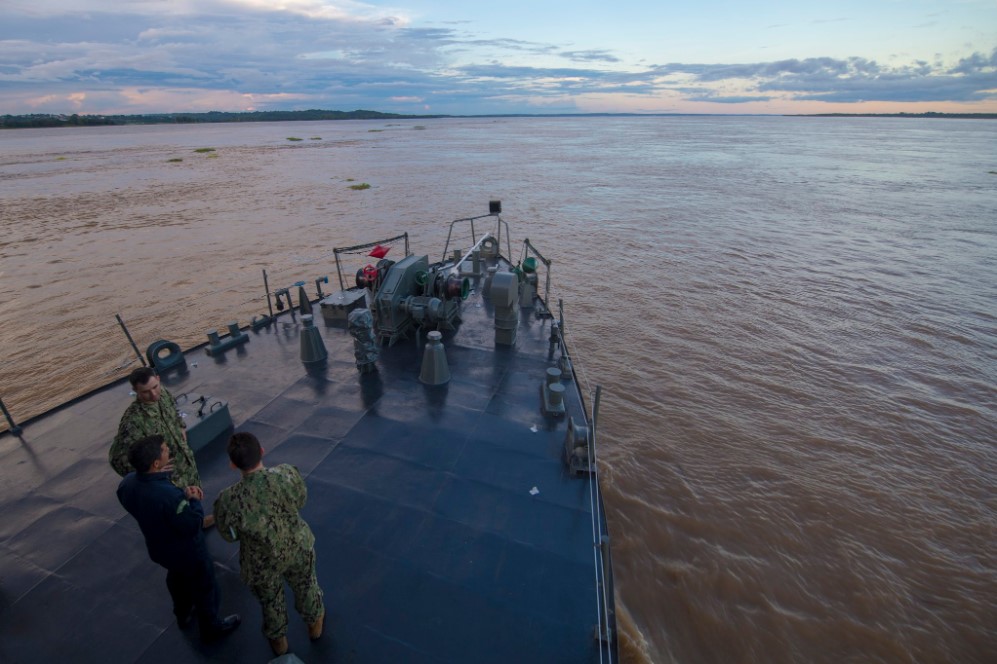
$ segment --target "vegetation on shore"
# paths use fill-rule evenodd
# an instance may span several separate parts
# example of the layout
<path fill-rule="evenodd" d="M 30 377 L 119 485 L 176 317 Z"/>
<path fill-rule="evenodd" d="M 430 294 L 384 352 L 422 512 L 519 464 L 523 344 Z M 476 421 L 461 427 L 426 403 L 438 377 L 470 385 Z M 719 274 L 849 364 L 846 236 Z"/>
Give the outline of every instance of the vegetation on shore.
<path fill-rule="evenodd" d="M 812 114 L 794 114 L 789 117 L 840 117 L 844 118 L 867 117 L 912 118 L 940 118 L 963 119 L 997 119 L 997 113 L 940 113 L 936 112 L 914 113 L 901 113 L 834 113 Z"/>
<path fill-rule="evenodd" d="M 0 116 L 0 128 L 54 127 L 59 126 L 90 126 L 136 124 L 181 124 L 204 123 L 260 122 L 370 119 L 420 119 L 446 117 L 441 115 L 405 115 L 365 110 L 341 111 L 315 110 L 300 111 L 213 112 L 199 113 L 177 113 L 126 115 L 63 115 L 53 114 L 7 115 Z"/>
<path fill-rule="evenodd" d="M 213 112 L 197 113 L 175 113 L 128 115 L 78 115 L 52 114 L 0 115 L 0 129 L 141 124 L 177 124 L 339 120 L 371 119 L 375 120 L 424 119 L 456 117 L 626 117 L 704 115 L 709 114 L 678 114 L 674 113 L 648 114 L 618 113 L 560 114 L 488 114 L 465 116 L 435 115 L 413 115 L 386 113 L 368 110 L 334 111 L 313 109 L 302 111 Z M 829 117 L 852 118 L 856 117 L 997 119 L 997 113 L 856 113 L 795 114 L 788 117 Z M 413 129 L 426 129 L 420 125 Z M 287 140 L 302 140 L 294 137 Z"/>

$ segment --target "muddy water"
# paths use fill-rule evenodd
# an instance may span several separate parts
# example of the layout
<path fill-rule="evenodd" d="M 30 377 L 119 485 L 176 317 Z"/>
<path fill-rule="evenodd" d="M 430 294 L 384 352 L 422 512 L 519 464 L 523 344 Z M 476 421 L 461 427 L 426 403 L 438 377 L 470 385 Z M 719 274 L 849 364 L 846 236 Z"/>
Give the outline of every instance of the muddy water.
<path fill-rule="evenodd" d="M 136 361 L 113 315 L 120 313 L 141 347 L 161 337 L 187 345 L 202 342 L 206 330 L 264 313 L 262 269 L 275 287 L 326 276 L 337 289 L 332 248 L 409 230 L 415 251 L 439 257 L 449 219 L 482 213 L 489 198 L 501 198 L 516 241 L 528 236 L 554 263 L 555 297 L 565 298 L 568 337 L 589 390 L 602 384 L 601 465 L 611 526 L 625 662 L 989 662 L 997 660 L 997 475 L 997 174 L 997 123 L 936 120 L 761 118 L 557 118 L 130 127 L 0 131 L 0 396 L 21 421 L 128 372 Z"/>

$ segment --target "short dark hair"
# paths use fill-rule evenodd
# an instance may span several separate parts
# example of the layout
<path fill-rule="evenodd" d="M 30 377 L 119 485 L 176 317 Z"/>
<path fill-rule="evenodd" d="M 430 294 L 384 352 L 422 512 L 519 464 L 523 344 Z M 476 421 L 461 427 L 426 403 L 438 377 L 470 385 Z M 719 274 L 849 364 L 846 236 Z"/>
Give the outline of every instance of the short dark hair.
<path fill-rule="evenodd" d="M 149 472 L 154 461 L 160 458 L 162 451 L 162 445 L 165 439 L 163 435 L 159 434 L 153 434 L 133 442 L 128 451 L 128 460 L 135 470 L 140 473 Z"/>
<path fill-rule="evenodd" d="M 129 374 L 128 379 L 132 387 L 134 388 L 139 385 L 143 385 L 156 375 L 155 370 L 148 366 L 144 366 L 135 369 Z"/>
<path fill-rule="evenodd" d="M 254 434 L 247 432 L 236 432 L 231 437 L 227 446 L 227 451 L 230 459 L 235 466 L 241 470 L 248 470 L 253 468 L 258 465 L 262 457 L 262 452 L 260 444 L 257 438 Z"/>

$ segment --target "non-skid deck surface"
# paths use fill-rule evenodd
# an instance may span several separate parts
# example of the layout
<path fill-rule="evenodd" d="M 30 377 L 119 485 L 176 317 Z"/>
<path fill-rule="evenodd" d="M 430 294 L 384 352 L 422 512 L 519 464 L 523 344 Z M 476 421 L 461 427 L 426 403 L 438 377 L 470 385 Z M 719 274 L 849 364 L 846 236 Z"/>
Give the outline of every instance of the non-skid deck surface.
<path fill-rule="evenodd" d="M 304 474 L 310 495 L 303 514 L 315 533 L 319 576 L 327 604 L 326 635 L 310 643 L 304 625 L 292 607 L 288 635 L 292 651 L 305 662 L 582 662 L 599 660 L 589 483 L 569 477 L 560 459 L 567 420 L 542 415 L 539 390 L 546 371 L 548 323 L 524 309 L 517 349 L 494 350 L 489 305 L 474 292 L 464 304 L 465 321 L 458 332 L 443 337 L 453 379 L 444 386 L 428 387 L 418 381 L 421 352 L 412 338 L 383 350 L 378 373 L 361 376 L 354 367 L 352 338 L 342 330 L 320 326 L 330 355 L 326 371 L 309 376 L 299 359 L 297 324 L 287 316 L 217 362 L 198 349 L 187 353 L 189 372 L 163 380 L 173 393 L 193 392 L 227 400 L 237 429 L 256 432 L 266 450 L 266 464 L 292 463 Z M 106 462 L 106 451 L 129 397 L 127 383 L 119 383 L 25 426 L 23 441 L 6 434 L 0 440 L 0 662 L 116 662 L 267 661 L 272 657 L 262 631 L 258 604 L 238 578 L 238 548 L 209 530 L 208 543 L 216 562 L 223 614 L 240 612 L 244 625 L 227 639 L 207 646 L 198 640 L 196 627 L 180 630 L 174 622 L 163 571 L 148 559 L 140 531 L 114 498 L 118 478 Z M 208 501 L 239 477 L 227 464 L 224 435 L 196 454 Z M 569 413 L 581 421 L 581 405 L 569 389 Z"/>

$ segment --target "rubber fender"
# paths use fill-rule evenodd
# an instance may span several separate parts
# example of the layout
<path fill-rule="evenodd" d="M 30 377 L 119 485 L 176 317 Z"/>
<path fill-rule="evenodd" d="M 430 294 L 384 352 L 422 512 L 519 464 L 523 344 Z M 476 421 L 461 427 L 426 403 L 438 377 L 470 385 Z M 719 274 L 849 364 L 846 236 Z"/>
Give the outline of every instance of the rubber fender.
<path fill-rule="evenodd" d="M 167 340 L 159 340 L 152 343 L 147 349 L 146 356 L 150 363 L 159 373 L 163 373 L 178 366 L 182 366 L 186 364 L 183 354 L 178 344 Z"/>

